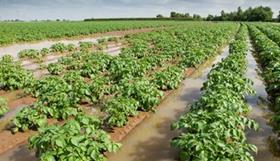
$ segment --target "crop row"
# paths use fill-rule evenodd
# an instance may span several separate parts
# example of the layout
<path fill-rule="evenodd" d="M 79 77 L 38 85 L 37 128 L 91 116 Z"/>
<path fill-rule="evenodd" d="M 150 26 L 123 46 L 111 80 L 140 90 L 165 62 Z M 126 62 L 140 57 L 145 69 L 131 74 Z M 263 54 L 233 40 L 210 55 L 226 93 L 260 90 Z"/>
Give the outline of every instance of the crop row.
<path fill-rule="evenodd" d="M 26 58 L 34 60 L 41 62 L 43 58 L 49 55 L 59 53 L 57 54 L 66 53 L 77 51 L 88 52 L 91 48 L 95 47 L 98 49 L 102 49 L 104 45 L 105 44 L 103 43 L 115 41 L 113 42 L 118 42 L 118 38 L 116 37 L 112 37 L 108 38 L 102 38 L 97 40 L 98 43 L 94 44 L 93 42 L 79 42 L 79 44 L 80 45 L 76 46 L 73 44 L 56 43 L 50 46 L 50 48 L 43 48 L 40 50 L 30 49 L 26 49 L 22 50 L 18 53 L 18 57 L 23 59 Z"/>
<path fill-rule="evenodd" d="M 250 25 L 249 27 L 250 29 L 250 33 L 254 43 L 255 48 L 257 51 L 259 60 L 263 69 L 263 77 L 267 85 L 266 89 L 269 94 L 270 94 L 272 98 L 271 99 L 273 103 L 276 103 L 276 107 L 279 107 L 280 104 L 277 103 L 278 97 L 279 95 L 280 97 L 279 88 L 280 88 L 279 83 L 279 74 L 278 74 L 280 66 L 279 65 L 280 48 L 274 41 L 270 39 L 263 33 L 254 26 Z"/>
<path fill-rule="evenodd" d="M 97 22 L 81 22 L 24 22 L 10 23 L 0 22 L 0 45 L 11 44 L 11 43 L 29 41 L 49 39 L 56 38 L 68 37 L 88 35 L 96 33 L 113 31 L 117 31 L 133 29 L 152 27 L 171 26 L 175 26 L 186 23 L 185 22 L 171 21 L 122 21 L 114 22 L 110 21 L 102 22 L 103 21 Z"/>
<path fill-rule="evenodd" d="M 3 90 L 14 90 L 23 88 L 29 86 L 34 82 L 33 78 L 32 73 L 29 72 L 24 70 L 21 66 L 20 63 L 14 61 L 12 57 L 8 55 L 4 55 L 0 60 L 0 89 Z"/>
<path fill-rule="evenodd" d="M 258 28 L 263 32 L 272 40 L 277 44 L 278 44 L 279 47 L 280 45 L 280 31 L 274 29 L 268 26 L 264 25 L 258 25 Z"/>
<path fill-rule="evenodd" d="M 3 90 L 14 90 L 26 87 L 31 85 L 34 81 L 32 74 L 29 72 L 24 70 L 20 65 L 20 63 L 16 62 L 14 62 L 12 57 L 8 55 L 1 57 L 0 60 L 0 89 Z M 8 110 L 7 103 L 5 99 L 1 97 L 0 98 L 0 117 L 4 115 Z"/>
<path fill-rule="evenodd" d="M 8 110 L 7 104 L 7 100 L 4 98 L 0 97 L 0 117 L 4 115 Z"/>
<path fill-rule="evenodd" d="M 163 91 L 171 89 L 177 88 L 184 77 L 183 73 L 185 68 L 194 67 L 208 58 L 214 55 L 218 48 L 228 41 L 232 35 L 236 30 L 236 24 L 214 24 L 210 25 L 206 28 L 201 25 L 195 25 L 191 27 L 180 27 L 176 29 L 170 29 L 154 32 L 134 35 L 126 38 L 130 45 L 128 48 L 123 49 L 119 56 L 114 57 L 101 53 L 75 52 L 67 56 L 60 59 L 56 64 L 61 67 L 61 76 L 53 75 L 44 77 L 40 80 L 36 80 L 28 89 L 37 100 L 33 105 L 24 108 L 17 115 L 13 122 L 14 128 L 14 132 L 30 129 L 35 130 L 39 128 L 39 134 L 30 138 L 29 144 L 32 148 L 36 148 L 38 156 L 43 160 L 51 159 L 55 160 L 77 158 L 81 160 L 102 160 L 105 151 L 115 151 L 120 145 L 109 141 L 107 136 L 101 127 L 105 125 L 110 127 L 123 126 L 127 123 L 128 117 L 136 115 L 138 111 L 153 111 L 155 106 L 159 103 L 163 95 Z M 80 105 L 86 103 L 94 104 L 101 104 L 101 110 L 106 114 L 102 121 L 91 116 L 86 115 Z M 53 118 L 66 121 L 63 125 L 58 125 L 46 126 L 47 122 L 47 118 Z M 91 120 L 99 120 L 98 123 L 91 123 Z M 72 127 L 74 131 L 66 130 Z M 76 119 L 71 119 L 73 115 Z"/>
<path fill-rule="evenodd" d="M 132 95 L 137 98 L 142 102 L 140 109 L 147 111 L 159 102 L 158 96 L 162 95 L 157 89 L 149 88 L 152 84 L 149 81 L 141 79 L 149 70 L 153 70 L 158 66 L 162 65 L 172 59 L 176 57 L 176 48 L 166 48 L 160 52 L 157 46 L 161 48 L 179 44 L 172 41 L 167 42 L 172 35 L 166 31 L 166 36 L 171 35 L 162 42 L 158 42 L 153 49 L 149 48 L 149 44 L 141 39 L 152 38 L 151 34 L 146 35 L 131 39 L 132 47 L 123 50 L 119 57 L 114 57 L 101 53 L 92 54 L 90 53 L 74 53 L 70 56 L 62 58 L 60 60 L 57 64 L 62 65 L 60 73 L 65 73 L 63 77 L 55 76 L 46 77 L 36 83 L 35 84 L 32 90 L 33 96 L 37 98 L 40 103 L 37 108 L 27 108 L 30 110 L 36 110 L 37 112 L 32 112 L 38 115 L 38 111 L 39 107 L 45 108 L 45 106 L 41 106 L 41 104 L 49 106 L 48 111 L 44 110 L 39 113 L 43 113 L 52 118 L 63 119 L 67 118 L 68 115 L 72 115 L 77 112 L 77 104 L 82 101 L 87 101 L 94 103 L 105 95 L 116 95 L 128 97 Z M 25 130 L 27 126 L 35 125 L 36 119 L 32 121 L 19 114 L 19 116 L 15 124 L 22 130 Z M 212 47 L 212 51 L 206 46 L 203 48 L 197 48 L 201 51 L 206 50 L 210 52 L 205 54 L 205 58 L 214 52 L 215 46 L 213 41 Z M 164 34 L 162 33 L 155 33 L 153 37 L 158 41 L 158 36 Z M 87 83 L 83 80 L 83 76 L 92 79 Z M 197 35 L 186 34 L 185 36 L 191 39 Z M 205 37 L 207 33 L 197 30 L 201 32 L 201 37 Z M 126 91 L 134 88 L 134 95 L 131 90 L 128 94 Z M 202 38 L 206 42 L 210 44 L 209 39 Z M 182 73 L 182 69 L 179 69 L 178 74 Z M 173 80 L 180 80 L 181 76 L 177 74 L 180 78 Z M 181 42 L 181 48 L 185 42 Z M 163 86 L 159 81 L 158 85 Z M 157 78 L 162 73 L 158 73 Z M 197 39 L 194 43 L 201 40 Z M 215 37 L 214 40 L 220 40 Z M 134 55 L 140 53 L 143 55 Z M 120 91 L 124 91 L 125 95 Z M 22 125 L 17 122 L 22 122 Z M 188 60 L 187 61 L 192 62 L 192 60 Z M 172 71 L 178 71 L 178 70 L 170 70 Z M 182 61 L 186 62 L 183 58 Z M 30 114 L 29 118 L 32 118 Z M 223 35 L 221 35 L 221 40 Z"/>
<path fill-rule="evenodd" d="M 250 24 L 249 29 L 250 27 L 250 34 L 254 44 L 254 46 L 257 52 L 257 56 L 262 68 L 262 76 L 264 80 L 266 83 L 266 90 L 268 93 L 270 97 L 270 101 L 272 102 L 273 109 L 276 113 L 273 118 L 273 122 L 274 122 L 276 128 L 279 129 L 280 117 L 279 113 L 280 105 L 280 55 L 280 48 L 275 42 L 270 39 L 263 33 L 254 26 Z"/>
<path fill-rule="evenodd" d="M 246 60 L 247 46 L 247 29 L 245 25 L 242 25 L 234 41 L 230 43 L 230 52 L 229 56 L 219 63 L 215 65 L 208 75 L 208 80 L 203 85 L 200 98 L 190 106 L 190 110 L 185 114 L 181 116 L 179 120 L 172 124 L 172 129 L 179 129 L 182 131 L 180 135 L 171 141 L 171 145 L 180 149 L 180 159 L 185 161 L 196 160 L 204 161 L 211 160 L 240 160 L 245 161 L 254 160 L 250 152 L 256 150 L 255 146 L 247 143 L 245 133 L 245 128 L 250 128 L 257 129 L 257 124 L 252 120 L 246 117 L 246 113 L 250 110 L 244 99 L 245 95 L 254 93 L 252 86 L 252 82 L 244 76 L 247 64 Z"/>

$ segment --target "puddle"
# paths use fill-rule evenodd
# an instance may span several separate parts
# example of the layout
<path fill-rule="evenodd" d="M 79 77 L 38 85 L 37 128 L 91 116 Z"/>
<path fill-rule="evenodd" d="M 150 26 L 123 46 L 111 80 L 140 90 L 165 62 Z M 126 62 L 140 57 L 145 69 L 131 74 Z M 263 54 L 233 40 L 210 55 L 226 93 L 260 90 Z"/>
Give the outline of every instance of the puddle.
<path fill-rule="evenodd" d="M 54 41 L 48 40 L 35 43 L 31 43 L 15 44 L 10 46 L 4 47 L 0 47 L 0 57 L 1 57 L 6 54 L 12 55 L 15 58 L 17 58 L 17 53 L 18 53 L 22 50 L 27 49 L 31 49 L 40 50 L 43 48 L 48 48 L 52 45 L 59 42 L 61 43 L 68 44 L 74 44 L 76 47 L 79 43 L 80 42 L 90 42 L 97 43 L 97 40 L 101 38 L 108 38 L 112 36 L 102 36 L 104 37 L 89 38 L 85 38 L 77 40 L 60 40 Z"/>
<path fill-rule="evenodd" d="M 121 52 L 122 46 L 118 46 L 114 47 L 111 47 L 103 51 L 105 52 L 112 56 L 116 56 L 120 54 Z"/>
<path fill-rule="evenodd" d="M 187 110 L 186 105 L 190 104 L 200 96 L 200 89 L 203 83 L 207 78 L 207 74 L 211 69 L 213 64 L 218 62 L 229 54 L 228 51 L 228 46 L 222 52 L 222 54 L 216 57 L 209 60 L 193 74 L 193 77 L 185 79 L 182 84 L 181 87 L 163 101 L 157 111 L 139 125 L 135 129 L 130 132 L 122 142 L 123 146 L 117 153 L 113 154 L 109 154 L 108 159 L 110 161 L 172 161 L 178 159 L 178 151 L 175 149 L 170 147 L 170 141 L 173 137 L 178 136 L 178 132 L 170 130 L 170 126 L 172 122 L 176 120 Z"/>
<path fill-rule="evenodd" d="M 219 55 L 215 58 L 208 60 L 203 67 L 199 68 L 196 73 L 196 78 L 185 79 L 182 83 L 181 87 L 171 95 L 166 98 L 162 103 L 159 108 L 157 112 L 153 114 L 142 123 L 138 127 L 131 131 L 122 142 L 123 146 L 116 154 L 109 154 L 108 159 L 110 161 L 167 161 L 176 159 L 178 152 L 176 149 L 170 147 L 170 141 L 173 137 L 178 135 L 178 133 L 170 130 L 170 124 L 177 119 L 187 110 L 186 107 L 187 104 L 192 102 L 200 96 L 200 89 L 204 81 L 206 80 L 208 72 L 211 70 L 213 63 L 216 63 L 228 55 L 228 47 L 226 47 L 221 55 Z M 36 161 L 34 152 L 29 151 L 25 145 L 21 145 L 0 155 L 0 160 L 7 161 Z"/>
<path fill-rule="evenodd" d="M 270 117 L 272 113 L 269 109 L 267 102 L 267 94 L 265 90 L 265 86 L 258 74 L 259 69 L 257 64 L 252 54 L 253 49 L 250 42 L 248 40 L 249 50 L 247 56 L 248 65 L 248 69 L 246 73 L 246 77 L 250 79 L 254 82 L 254 86 L 253 86 L 256 92 L 256 96 L 247 96 L 246 99 L 248 103 L 251 107 L 251 111 L 249 115 L 252 118 L 257 121 L 260 127 L 258 131 L 249 130 L 247 133 L 248 142 L 257 146 L 258 150 L 258 154 L 254 155 L 255 159 L 255 161 L 280 161 L 280 157 L 275 156 L 273 145 L 272 141 L 275 136 L 274 136 L 272 127 L 268 125 Z"/>

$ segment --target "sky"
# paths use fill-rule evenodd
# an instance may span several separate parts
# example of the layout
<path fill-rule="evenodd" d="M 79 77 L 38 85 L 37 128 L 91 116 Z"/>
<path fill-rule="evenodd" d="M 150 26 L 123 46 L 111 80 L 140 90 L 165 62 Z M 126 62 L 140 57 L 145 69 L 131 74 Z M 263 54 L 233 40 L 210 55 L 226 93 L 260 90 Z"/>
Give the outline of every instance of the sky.
<path fill-rule="evenodd" d="M 15 19 L 27 20 L 58 19 L 81 20 L 85 18 L 96 18 L 139 17 L 155 17 L 158 13 L 168 17 L 171 11 L 194 14 L 199 14 L 202 16 L 206 16 L 209 14 L 218 15 L 221 10 L 230 11 L 234 11 L 239 5 L 244 9 L 253 6 L 251 7 L 262 5 L 272 7 L 275 17 L 277 16 L 280 9 L 280 0 L 0 0 L 0 20 Z"/>

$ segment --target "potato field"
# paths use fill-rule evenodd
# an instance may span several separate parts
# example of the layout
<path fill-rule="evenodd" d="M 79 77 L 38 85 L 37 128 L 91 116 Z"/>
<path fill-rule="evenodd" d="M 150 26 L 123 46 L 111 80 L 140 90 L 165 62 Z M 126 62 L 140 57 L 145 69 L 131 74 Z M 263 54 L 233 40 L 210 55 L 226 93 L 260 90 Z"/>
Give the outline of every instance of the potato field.
<path fill-rule="evenodd" d="M 275 23 L 242 22 L 165 21 L 114 21 L 78 22 L 0 22 L 0 161 L 105 161 L 159 161 L 163 160 L 192 161 L 273 161 L 280 159 L 279 129 L 280 121 L 280 25 Z"/>

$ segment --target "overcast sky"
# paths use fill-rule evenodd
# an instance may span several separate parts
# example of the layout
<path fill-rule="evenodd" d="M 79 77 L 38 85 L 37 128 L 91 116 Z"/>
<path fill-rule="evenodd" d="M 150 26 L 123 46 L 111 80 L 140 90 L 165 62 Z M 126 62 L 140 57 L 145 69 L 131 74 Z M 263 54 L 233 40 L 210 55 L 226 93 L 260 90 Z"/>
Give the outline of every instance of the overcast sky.
<path fill-rule="evenodd" d="M 0 0 L 0 20 L 11 19 L 20 19 L 24 20 L 41 19 L 67 19 L 76 20 L 94 17 L 94 18 L 127 17 L 154 17 L 159 13 L 168 16 L 171 11 L 174 11 L 193 14 L 196 13 L 206 17 L 209 14 L 219 14 L 222 9 L 226 11 L 233 11 L 239 6 L 246 8 L 250 6 L 257 6 L 261 5 L 265 6 L 269 6 L 273 9 L 275 17 L 280 9 L 280 0 Z"/>

